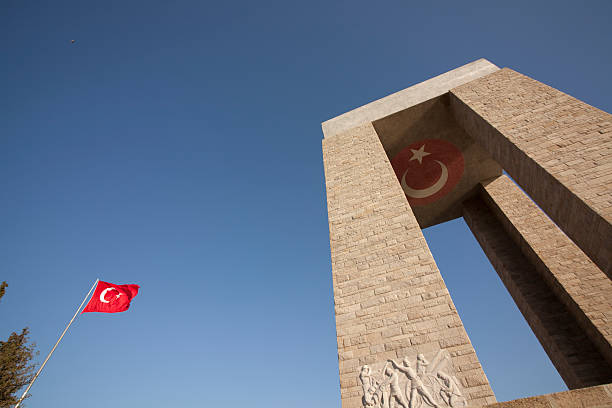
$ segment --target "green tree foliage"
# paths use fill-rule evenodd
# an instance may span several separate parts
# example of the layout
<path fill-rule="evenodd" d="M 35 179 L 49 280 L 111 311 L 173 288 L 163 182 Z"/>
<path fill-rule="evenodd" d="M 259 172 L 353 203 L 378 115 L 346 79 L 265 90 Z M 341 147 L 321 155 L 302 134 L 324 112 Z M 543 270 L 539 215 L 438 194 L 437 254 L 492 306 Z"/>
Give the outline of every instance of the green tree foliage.
<path fill-rule="evenodd" d="M 18 401 L 20 395 L 16 395 L 20 388 L 28 384 L 34 375 L 35 365 L 30 363 L 35 353 L 35 344 L 29 342 L 29 328 L 25 328 L 19 333 L 13 332 L 9 337 L 7 341 L 0 341 L 0 408 L 10 407 Z M 4 281 L 0 286 L 0 299 L 4 296 L 7 285 Z"/>

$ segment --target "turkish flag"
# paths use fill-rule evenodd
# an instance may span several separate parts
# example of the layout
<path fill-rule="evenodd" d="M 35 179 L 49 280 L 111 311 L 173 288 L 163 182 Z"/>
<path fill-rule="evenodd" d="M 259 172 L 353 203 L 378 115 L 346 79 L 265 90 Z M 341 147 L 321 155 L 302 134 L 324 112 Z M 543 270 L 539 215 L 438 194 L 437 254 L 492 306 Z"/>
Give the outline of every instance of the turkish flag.
<path fill-rule="evenodd" d="M 410 204 L 414 206 L 423 206 L 435 202 L 450 193 L 459 182 L 464 172 L 464 158 L 460 149 L 449 141 L 438 139 L 424 139 L 407 146 L 392 158 L 391 163 Z"/>
<path fill-rule="evenodd" d="M 138 294 L 139 286 L 134 284 L 120 285 L 115 285 L 111 283 L 99 281 L 92 297 L 81 313 L 92 312 L 112 313 L 121 312 L 128 310 L 131 300 Z"/>

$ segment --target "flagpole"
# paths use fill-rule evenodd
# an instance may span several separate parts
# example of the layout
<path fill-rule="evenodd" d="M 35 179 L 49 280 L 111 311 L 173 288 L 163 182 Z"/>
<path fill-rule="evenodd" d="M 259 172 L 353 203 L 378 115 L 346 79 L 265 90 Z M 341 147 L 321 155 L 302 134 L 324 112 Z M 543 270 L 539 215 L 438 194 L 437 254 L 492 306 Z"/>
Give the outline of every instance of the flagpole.
<path fill-rule="evenodd" d="M 71 325 L 78 315 L 81 309 L 89 297 L 99 281 L 97 278 L 90 290 L 80 305 L 77 309 L 74 315 L 55 344 L 38 370 L 34 376 L 26 389 L 14 407 L 15 408 L 19 407 L 29 391 L 33 384 L 36 380 L 40 374 L 53 353 L 60 342 L 68 330 Z"/>

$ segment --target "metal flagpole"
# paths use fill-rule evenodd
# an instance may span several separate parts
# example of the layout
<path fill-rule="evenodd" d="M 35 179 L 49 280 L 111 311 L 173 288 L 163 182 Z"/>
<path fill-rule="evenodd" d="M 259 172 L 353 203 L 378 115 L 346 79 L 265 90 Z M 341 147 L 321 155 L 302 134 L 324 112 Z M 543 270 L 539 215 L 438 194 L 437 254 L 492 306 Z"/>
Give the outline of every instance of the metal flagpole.
<path fill-rule="evenodd" d="M 36 380 L 40 374 L 53 353 L 60 342 L 68 330 L 71 325 L 78 315 L 81 309 L 89 297 L 99 281 L 97 278 L 96 280 L 88 293 L 80 305 L 77 309 L 74 315 L 53 347 L 31 381 L 26 389 L 14 407 L 15 408 L 19 407 L 29 391 L 33 384 Z"/>

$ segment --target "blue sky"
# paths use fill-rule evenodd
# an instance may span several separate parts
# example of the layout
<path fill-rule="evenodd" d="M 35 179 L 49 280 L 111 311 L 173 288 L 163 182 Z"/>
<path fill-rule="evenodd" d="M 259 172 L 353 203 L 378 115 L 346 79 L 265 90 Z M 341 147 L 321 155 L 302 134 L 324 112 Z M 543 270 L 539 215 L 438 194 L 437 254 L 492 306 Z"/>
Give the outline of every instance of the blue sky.
<path fill-rule="evenodd" d="M 0 278 L 11 285 L 0 306 L 0 338 L 29 325 L 43 359 L 94 280 L 141 284 L 141 291 L 128 312 L 114 315 L 90 314 L 79 317 L 32 390 L 29 407 L 208 407 L 338 407 L 340 402 L 320 123 L 348 110 L 482 57 L 533 77 L 607 111 L 612 111 L 611 3 L 606 1 L 576 2 L 499 2 L 313 1 L 303 2 L 107 1 L 103 2 L 3 0 L 0 5 L 0 186 Z M 461 219 L 425 230 L 426 236 L 499 401 L 563 390 L 564 385 Z"/>

